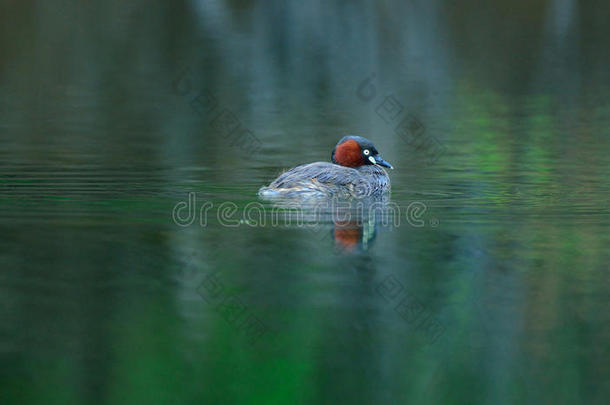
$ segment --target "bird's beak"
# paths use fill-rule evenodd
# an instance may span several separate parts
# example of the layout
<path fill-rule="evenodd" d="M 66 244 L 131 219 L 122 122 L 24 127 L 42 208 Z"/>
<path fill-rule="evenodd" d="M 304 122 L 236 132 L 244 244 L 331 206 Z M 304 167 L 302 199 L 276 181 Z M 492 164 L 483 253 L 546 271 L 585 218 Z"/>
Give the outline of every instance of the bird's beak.
<path fill-rule="evenodd" d="M 371 163 L 388 168 L 393 169 L 393 166 L 382 158 L 380 155 L 376 155 L 374 156 L 370 156 L 369 159 L 371 162 Z"/>

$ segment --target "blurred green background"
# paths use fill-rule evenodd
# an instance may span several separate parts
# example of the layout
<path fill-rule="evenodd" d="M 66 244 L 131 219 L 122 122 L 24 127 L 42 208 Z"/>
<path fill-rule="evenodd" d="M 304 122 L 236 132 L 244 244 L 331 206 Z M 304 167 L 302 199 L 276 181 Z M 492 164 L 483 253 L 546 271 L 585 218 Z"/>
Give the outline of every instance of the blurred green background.
<path fill-rule="evenodd" d="M 4 404 L 138 403 L 283 404 L 289 403 L 420 404 L 607 403 L 610 396 L 609 192 L 610 164 L 610 6 L 607 2 L 564 0 L 526 1 L 310 1 L 31 1 L 2 0 L 0 6 L 0 401 Z M 424 226 L 382 226 L 344 230 L 329 222 L 312 229 L 293 226 L 224 226 L 212 215 L 206 225 L 177 226 L 171 211 L 193 191 L 198 204 L 232 202 L 241 210 L 257 200 L 256 192 L 286 167 L 329 158 L 336 141 L 348 132 L 368 137 L 392 165 L 392 201 L 403 208 L 416 201 L 425 204 Z M 432 160 L 395 130 L 405 117 L 419 125 L 417 132 L 441 145 L 442 153 Z M 241 313 L 226 312 L 215 300 L 219 287 L 223 295 L 238 300 Z M 398 287 L 411 304 L 406 314 L 390 296 Z M 400 104 L 399 115 L 379 113 L 388 97 Z M 420 313 L 438 326 L 434 333 L 412 321 Z M 254 319 L 264 333 L 244 326 L 245 319 Z M 236 124 L 247 139 L 230 135 Z M 228 125 L 215 120 L 221 114 L 233 119 Z M 368 79 L 366 96 L 358 89 Z"/>

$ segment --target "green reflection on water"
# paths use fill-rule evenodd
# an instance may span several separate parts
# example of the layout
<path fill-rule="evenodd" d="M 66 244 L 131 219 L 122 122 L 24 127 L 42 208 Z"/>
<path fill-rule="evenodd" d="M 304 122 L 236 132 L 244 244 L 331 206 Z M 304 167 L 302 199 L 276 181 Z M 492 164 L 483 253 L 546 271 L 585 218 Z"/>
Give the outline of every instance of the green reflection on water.
<path fill-rule="evenodd" d="M 608 198 L 610 171 L 607 24 L 599 7 L 572 2 L 501 2 L 489 7 L 467 1 L 458 8 L 432 1 L 425 6 L 398 3 L 310 6 L 291 1 L 284 6 L 225 1 L 145 4 L 112 2 L 32 6 L 10 1 L 0 6 L 0 176 L 0 212 L 2 235 L 0 290 L 0 388 L 4 403 L 505 403 L 603 403 L 610 393 L 608 365 Z M 396 168 L 392 173 L 392 201 L 403 209 L 413 202 L 425 203 L 424 227 L 323 222 L 317 226 L 222 226 L 216 214 L 222 202 L 235 202 L 239 215 L 283 168 L 329 158 L 333 144 L 347 132 L 367 136 Z M 212 124 L 213 116 L 193 109 L 191 96 L 177 95 L 171 84 L 185 67 L 190 68 L 193 94 L 207 90 L 262 142 L 259 153 L 248 153 Z M 418 165 L 418 155 L 375 110 L 390 93 L 447 149 L 433 165 Z M 212 273 L 220 277 L 227 297 L 233 297 L 266 328 L 254 345 L 239 321 L 227 321 L 227 314 L 201 296 L 202 282 Z M 206 225 L 181 227 L 172 221 L 172 209 L 191 193 L 214 206 Z M 355 90 L 374 71 L 375 101 L 362 102 Z M 403 288 L 393 301 L 379 292 L 388 277 L 397 280 Z M 437 321 L 444 328 L 437 340 L 413 318 Z M 410 307 L 398 307 L 409 296 Z"/>

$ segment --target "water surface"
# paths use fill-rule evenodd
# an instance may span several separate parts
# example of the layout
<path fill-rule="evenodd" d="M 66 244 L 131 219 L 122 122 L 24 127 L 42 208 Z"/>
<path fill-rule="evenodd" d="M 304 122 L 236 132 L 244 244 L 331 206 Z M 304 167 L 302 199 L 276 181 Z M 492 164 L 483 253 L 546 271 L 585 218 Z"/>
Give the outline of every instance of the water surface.
<path fill-rule="evenodd" d="M 607 6 L 567 1 L 500 1 L 488 6 L 469 1 L 453 6 L 434 1 L 401 4 L 357 2 L 310 5 L 299 2 L 257 4 L 248 1 L 96 2 L 86 5 L 65 1 L 54 4 L 7 2 L 0 6 L 0 261 L 0 387 L 5 403 L 494 403 L 606 403 L 610 393 L 609 241 L 610 99 Z M 258 200 L 256 192 L 287 167 L 329 158 L 335 142 L 348 132 L 370 138 L 393 166 L 391 202 L 401 210 L 400 225 L 379 218 L 340 222 L 330 218 L 303 227 L 293 222 L 254 224 L 243 213 L 260 203 L 269 217 L 274 205 Z M 192 192 L 197 207 L 210 206 L 205 222 L 182 226 L 171 217 L 176 204 L 187 201 Z M 234 204 L 233 227 L 216 215 L 223 204 Z M 407 210 L 414 203 L 425 208 L 409 223 Z M 417 147 L 413 139 L 426 140 L 427 147 Z"/>

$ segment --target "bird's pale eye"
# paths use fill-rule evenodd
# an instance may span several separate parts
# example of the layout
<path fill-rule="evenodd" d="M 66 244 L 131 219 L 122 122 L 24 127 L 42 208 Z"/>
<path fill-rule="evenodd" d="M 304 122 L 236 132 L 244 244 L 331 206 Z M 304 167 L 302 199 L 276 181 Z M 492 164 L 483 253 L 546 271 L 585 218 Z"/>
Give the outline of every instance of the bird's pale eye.
<path fill-rule="evenodd" d="M 370 152 L 368 149 L 363 151 L 364 155 L 368 155 L 367 156 L 371 153 Z"/>

